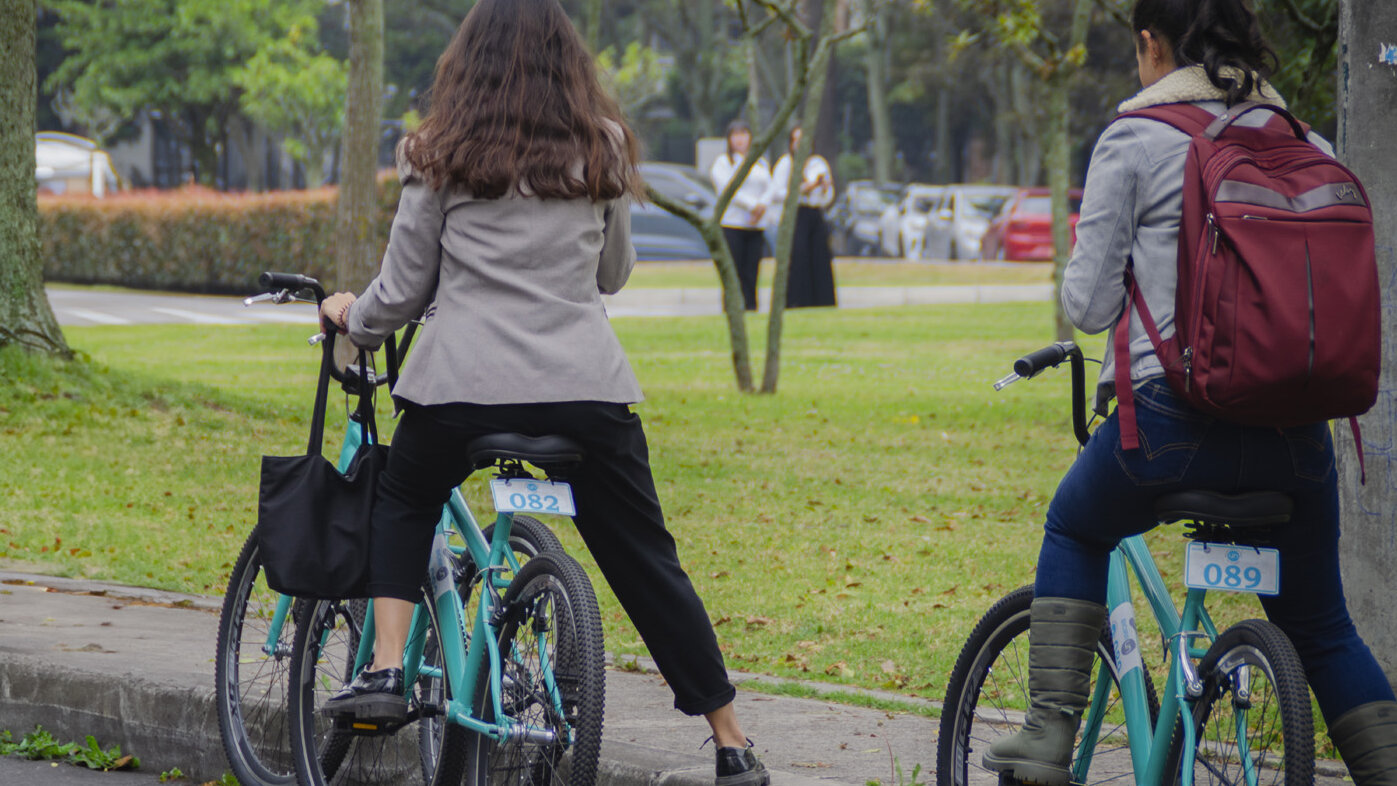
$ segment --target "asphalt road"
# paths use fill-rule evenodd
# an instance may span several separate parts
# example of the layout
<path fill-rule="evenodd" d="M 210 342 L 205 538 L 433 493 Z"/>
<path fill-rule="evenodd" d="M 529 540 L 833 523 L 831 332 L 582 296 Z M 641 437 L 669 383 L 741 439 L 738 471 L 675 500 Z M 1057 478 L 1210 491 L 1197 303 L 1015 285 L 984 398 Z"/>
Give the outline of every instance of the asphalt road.
<path fill-rule="evenodd" d="M 64 763 L 45 761 L 30 761 L 13 757 L 0 757 L 0 783 L 9 786 L 151 786 L 159 782 L 160 772 L 131 771 L 101 772 Z M 170 782 L 174 784 L 191 784 L 186 780 Z"/>

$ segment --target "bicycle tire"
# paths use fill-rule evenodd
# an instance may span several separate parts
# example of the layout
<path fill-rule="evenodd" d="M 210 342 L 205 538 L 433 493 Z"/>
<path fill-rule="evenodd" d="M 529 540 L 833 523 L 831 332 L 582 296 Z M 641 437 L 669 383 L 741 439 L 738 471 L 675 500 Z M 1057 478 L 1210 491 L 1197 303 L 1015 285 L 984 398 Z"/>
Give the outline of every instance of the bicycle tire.
<path fill-rule="evenodd" d="M 291 650 L 295 631 L 294 620 L 288 615 L 270 654 L 263 649 L 271 634 L 271 623 L 279 595 L 265 584 L 255 533 L 248 536 L 230 574 L 219 622 L 215 661 L 216 703 L 220 734 L 231 770 L 243 786 L 288 786 L 296 781 L 290 749 L 287 707 Z"/>
<path fill-rule="evenodd" d="M 1208 649 L 1198 667 L 1205 693 L 1194 705 L 1194 718 L 1198 744 L 1193 772 L 1195 785 L 1241 782 L 1241 761 L 1238 757 L 1235 712 L 1247 704 L 1247 739 L 1258 784 L 1312 785 L 1314 777 L 1314 735 L 1310 695 L 1300 660 L 1290 640 L 1276 625 L 1264 620 L 1250 619 L 1224 630 Z M 1169 759 L 1171 772 L 1178 772 L 1182 765 L 1183 733 L 1176 727 Z M 1245 700 L 1238 689 L 1240 674 L 1245 674 L 1250 688 Z"/>
<path fill-rule="evenodd" d="M 593 589 L 581 565 L 561 551 L 545 551 L 523 566 L 505 593 L 499 643 L 504 665 L 503 707 L 514 720 L 555 733 L 551 744 L 511 740 L 501 744 L 483 735 L 469 735 L 466 758 L 466 785 L 477 786 L 560 784 L 591 786 L 596 781 L 604 710 L 604 658 L 601 624 Z M 561 716 L 550 699 L 541 674 L 539 650 L 547 654 L 561 697 Z M 475 710 L 478 717 L 490 721 L 494 714 L 485 675 L 481 677 Z"/>
<path fill-rule="evenodd" d="M 1033 586 L 1024 586 L 1002 597 L 980 619 L 960 652 L 948 682 L 937 744 L 936 786 L 964 786 L 999 783 L 999 774 L 982 767 L 979 755 L 996 739 L 1018 731 L 1028 702 L 1027 679 L 1028 634 Z M 1086 784 L 1110 781 L 1131 772 L 1123 718 L 1114 710 L 1120 703 L 1119 678 L 1114 665 L 1114 650 L 1108 630 L 1102 629 L 1092 674 L 1101 675 L 1103 666 L 1115 685 L 1108 702 L 1107 715 L 1093 751 L 1093 777 Z M 1159 716 L 1158 698 L 1150 675 L 1145 671 L 1145 689 L 1151 721 Z"/>
<path fill-rule="evenodd" d="M 533 517 L 516 514 L 513 518 L 510 537 L 510 547 L 521 567 L 538 554 L 548 550 L 562 551 L 563 547 L 554 533 L 544 523 Z M 419 724 L 419 749 L 424 771 L 424 778 L 429 778 L 433 763 L 440 754 L 438 747 L 439 737 L 428 724 Z M 463 605 L 463 611 L 471 609 L 469 603 L 473 589 L 479 578 L 468 553 L 461 555 L 462 564 L 459 568 L 457 586 Z M 433 638 L 426 643 L 423 655 L 425 664 L 440 667 L 440 650 Z M 481 530 L 486 542 L 492 541 L 494 528 L 493 523 Z M 468 648 L 471 620 L 466 618 L 465 642 Z"/>

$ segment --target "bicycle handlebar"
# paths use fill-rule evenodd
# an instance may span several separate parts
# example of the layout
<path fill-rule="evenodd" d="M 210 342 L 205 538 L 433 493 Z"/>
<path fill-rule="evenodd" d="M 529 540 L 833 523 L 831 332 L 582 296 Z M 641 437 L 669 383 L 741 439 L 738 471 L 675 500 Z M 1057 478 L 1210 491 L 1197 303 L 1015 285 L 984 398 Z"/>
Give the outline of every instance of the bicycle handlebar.
<path fill-rule="evenodd" d="M 406 334 L 401 353 L 394 335 L 387 336 L 385 345 L 388 367 L 387 374 L 380 376 L 366 370 L 361 371 L 353 367 L 343 369 L 337 368 L 333 360 L 334 345 L 338 332 L 337 327 L 322 321 L 321 325 L 322 333 L 311 339 L 311 343 L 321 343 L 322 363 L 329 376 L 343 385 L 347 391 L 357 392 L 365 380 L 375 387 L 388 383 L 391 389 L 396 382 L 398 366 L 411 338 L 411 331 Z M 266 271 L 258 276 L 258 286 L 264 290 L 297 292 L 309 290 L 314 296 L 317 307 L 326 299 L 325 290 L 318 280 L 306 275 Z"/>
<path fill-rule="evenodd" d="M 1085 446 L 1090 438 L 1086 422 L 1085 360 L 1081 350 L 1073 341 L 1061 341 L 1030 353 L 1015 361 L 1012 373 L 995 383 L 995 389 L 999 390 L 1021 379 L 1030 379 L 1049 367 L 1055 368 L 1065 361 L 1070 361 L 1073 387 L 1073 424 L 1074 434 L 1081 445 Z"/>
<path fill-rule="evenodd" d="M 261 274 L 258 279 L 258 286 L 265 290 L 289 290 L 293 292 L 307 289 L 313 292 L 318 303 L 324 300 L 326 295 L 322 286 L 316 279 L 298 274 L 272 272 L 268 271 Z"/>

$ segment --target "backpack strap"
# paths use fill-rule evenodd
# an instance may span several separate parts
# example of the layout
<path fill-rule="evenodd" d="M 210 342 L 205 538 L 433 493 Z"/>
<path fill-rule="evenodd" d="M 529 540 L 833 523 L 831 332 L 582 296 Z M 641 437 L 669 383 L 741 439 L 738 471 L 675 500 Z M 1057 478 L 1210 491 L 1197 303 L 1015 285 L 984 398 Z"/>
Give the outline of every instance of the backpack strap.
<path fill-rule="evenodd" d="M 1192 137 L 1204 134 L 1210 125 L 1218 119 L 1216 115 L 1194 104 L 1184 103 L 1163 104 L 1119 114 L 1112 122 L 1133 118 L 1154 120 L 1171 126 Z"/>
<path fill-rule="evenodd" d="M 1366 485 L 1366 472 L 1364 452 L 1360 426 L 1356 416 L 1350 416 L 1348 419 L 1354 439 L 1360 468 L 1360 485 Z"/>
<path fill-rule="evenodd" d="M 1133 450 L 1139 448 L 1138 427 L 1135 415 L 1133 388 L 1130 372 L 1131 358 L 1129 349 L 1130 341 L 1130 316 L 1132 307 L 1139 312 L 1142 324 L 1158 355 L 1163 340 L 1142 293 L 1139 289 L 1133 275 L 1133 265 L 1127 262 L 1126 279 L 1127 298 L 1123 313 L 1114 330 L 1113 339 L 1115 362 L 1115 383 L 1117 403 L 1118 424 L 1121 434 L 1121 445 L 1123 450 Z"/>

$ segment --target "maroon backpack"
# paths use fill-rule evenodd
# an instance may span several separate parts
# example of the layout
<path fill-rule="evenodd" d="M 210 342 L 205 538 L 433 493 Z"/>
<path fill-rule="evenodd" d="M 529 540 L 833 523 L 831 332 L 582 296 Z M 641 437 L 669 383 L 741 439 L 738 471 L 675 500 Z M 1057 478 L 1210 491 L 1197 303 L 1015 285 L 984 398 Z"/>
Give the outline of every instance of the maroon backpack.
<path fill-rule="evenodd" d="M 1368 198 L 1356 175 L 1306 141 L 1307 128 L 1279 106 L 1251 103 L 1236 105 L 1220 116 L 1187 103 L 1163 105 L 1119 115 L 1161 121 L 1192 136 L 1185 167 L 1179 244 L 1174 336 L 1164 341 L 1132 276 L 1126 273 L 1130 301 L 1115 333 L 1116 383 L 1123 449 L 1139 447 L 1129 372 L 1129 316 L 1131 304 L 1138 311 L 1173 390 L 1200 411 L 1240 424 L 1288 427 L 1348 416 L 1358 439 L 1356 417 L 1376 403 L 1380 365 L 1380 308 L 1374 232 Z M 1240 116 L 1261 108 L 1277 115 L 1260 128 L 1233 125 Z"/>

